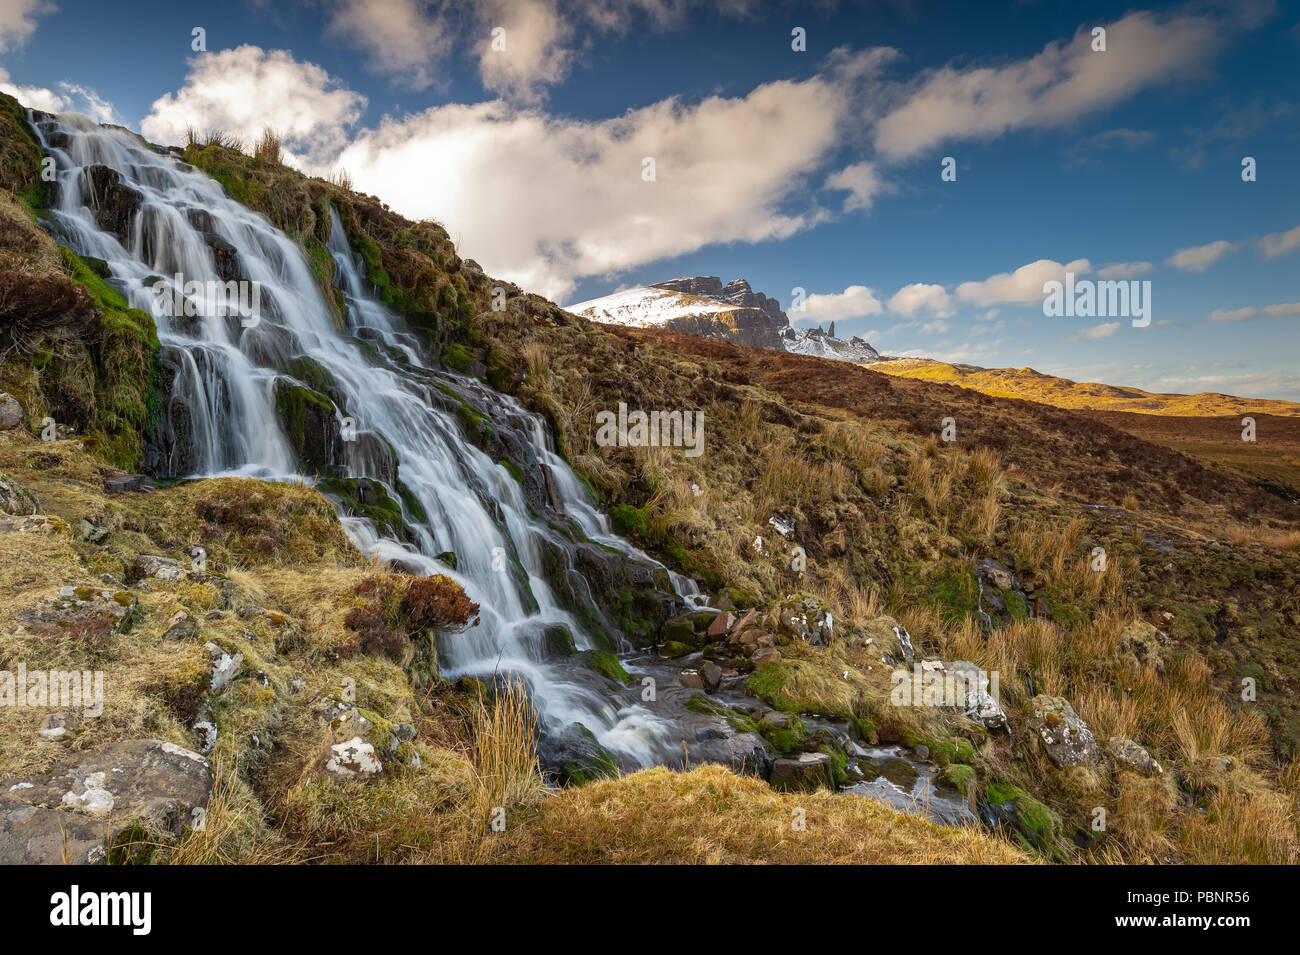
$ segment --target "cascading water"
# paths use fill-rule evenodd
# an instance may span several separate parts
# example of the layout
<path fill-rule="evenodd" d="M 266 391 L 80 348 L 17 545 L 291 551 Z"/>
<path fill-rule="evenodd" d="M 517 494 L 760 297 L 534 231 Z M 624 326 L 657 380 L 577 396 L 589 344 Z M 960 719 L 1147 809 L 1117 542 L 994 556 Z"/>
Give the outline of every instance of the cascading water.
<path fill-rule="evenodd" d="M 361 517 L 344 516 L 344 528 L 364 552 L 396 561 L 418 573 L 451 575 L 481 607 L 481 624 L 439 646 L 445 675 L 512 673 L 528 682 L 543 732 L 558 733 L 580 722 L 627 768 L 676 761 L 683 741 L 680 724 L 583 667 L 548 659 L 544 644 L 547 627 L 567 626 L 580 649 L 593 645 L 594 636 L 553 590 L 554 562 L 579 592 L 588 585 L 574 565 L 574 547 L 612 548 L 625 560 L 664 576 L 666 570 L 616 536 L 567 465 L 550 448 L 540 419 L 475 380 L 448 374 L 423 362 L 418 339 L 366 291 L 342 225 L 333 210 L 329 247 L 347 306 L 341 320 L 323 295 L 300 248 L 261 217 L 228 197 L 218 183 L 170 155 L 161 154 L 125 130 L 99 127 L 83 116 L 29 115 L 44 148 L 57 161 L 57 185 L 50 215 L 63 241 L 79 253 L 106 261 L 115 285 L 133 306 L 154 313 L 165 363 L 174 370 L 169 420 L 184 419 L 185 426 L 160 463 L 160 472 L 193 477 L 236 474 L 283 480 L 307 471 L 276 416 L 277 389 L 305 384 L 293 375 L 304 356 L 326 371 L 345 436 L 330 462 L 349 478 L 369 479 L 400 503 L 409 535 L 403 540 Z M 545 490 L 544 516 L 525 497 L 524 485 L 467 439 L 457 418 L 457 402 L 482 414 L 531 466 L 528 479 Z M 209 301 L 190 282 L 205 290 L 230 278 L 229 262 L 262 293 L 259 314 Z M 106 173 L 112 169 L 118 185 L 139 194 L 138 207 L 121 226 L 106 229 L 95 200 Z M 196 299 L 198 318 L 158 309 L 159 289 Z M 696 593 L 690 581 L 668 574 L 681 597 Z M 454 552 L 455 570 L 436 558 Z"/>

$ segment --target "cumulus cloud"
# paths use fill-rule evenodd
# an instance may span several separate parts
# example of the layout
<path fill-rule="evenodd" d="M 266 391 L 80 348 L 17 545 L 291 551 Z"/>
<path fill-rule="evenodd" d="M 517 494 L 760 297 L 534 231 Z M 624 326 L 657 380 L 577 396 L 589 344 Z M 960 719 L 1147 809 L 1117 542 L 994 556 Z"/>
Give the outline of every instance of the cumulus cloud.
<path fill-rule="evenodd" d="M 885 190 L 885 185 L 872 163 L 863 162 L 848 166 L 827 178 L 825 185 L 826 189 L 834 191 L 845 191 L 850 194 L 844 200 L 843 208 L 845 212 L 869 209 L 877 195 Z"/>
<path fill-rule="evenodd" d="M 1292 303 L 1282 303 L 1266 306 L 1262 309 L 1262 313 L 1271 317 L 1287 317 L 1300 315 L 1300 302 L 1294 302 Z"/>
<path fill-rule="evenodd" d="M 481 17 L 486 27 L 503 29 L 504 50 L 488 41 L 489 31 L 484 38 L 479 62 L 481 78 L 485 88 L 513 100 L 526 103 L 537 103 L 544 97 L 545 88 L 564 78 L 569 71 L 574 54 L 561 44 L 571 33 L 571 21 L 561 18 L 555 3 L 550 0 L 479 0 Z"/>
<path fill-rule="evenodd" d="M 302 166 L 328 162 L 347 142 L 347 128 L 358 121 L 367 98 L 340 85 L 318 65 L 298 61 L 287 51 L 266 51 L 250 44 L 233 49 L 193 57 L 185 84 L 178 92 L 157 99 L 141 125 L 141 133 L 151 140 L 169 145 L 184 142 L 188 127 L 202 133 L 217 129 L 253 142 L 268 125 L 284 138 L 287 159 Z"/>
<path fill-rule="evenodd" d="M 1292 251 L 1300 246 L 1300 225 L 1285 232 L 1268 234 L 1257 239 L 1257 245 L 1261 253 L 1267 258 L 1276 258 Z"/>
<path fill-rule="evenodd" d="M 943 285 L 933 284 L 913 283 L 899 289 L 888 301 L 888 307 L 892 311 L 911 316 L 919 310 L 925 310 L 939 317 L 947 317 L 952 315 L 952 299 Z"/>
<path fill-rule="evenodd" d="M 22 45 L 36 30 L 38 17 L 52 12 L 56 9 L 55 5 L 44 0 L 3 0 L 0 4 L 0 52 L 8 51 Z"/>
<path fill-rule="evenodd" d="M 968 281 L 959 285 L 954 294 L 957 300 L 963 303 L 979 306 L 988 306 L 998 304 L 1029 304 L 1042 301 L 1044 296 L 1043 285 L 1049 281 L 1064 281 L 1065 273 L 1070 272 L 1080 276 L 1091 271 L 1091 265 L 1088 259 L 1079 259 L 1063 264 L 1046 258 L 1022 266 L 1011 273 L 999 273 L 981 281 Z"/>
<path fill-rule="evenodd" d="M 806 297 L 803 310 L 796 313 L 796 318 L 800 320 L 808 320 L 818 324 L 828 321 L 842 320 L 879 314 L 883 311 L 883 306 L 869 287 L 858 285 L 847 287 L 842 293 L 813 294 Z"/>
<path fill-rule="evenodd" d="M 1147 261 L 1139 261 L 1124 263 L 1113 263 L 1100 268 L 1096 273 L 1098 279 L 1105 280 L 1131 279 L 1154 271 L 1154 265 Z"/>
<path fill-rule="evenodd" d="M 882 56 L 871 53 L 835 61 L 827 72 L 806 80 L 769 82 L 738 98 L 711 97 L 692 105 L 671 98 L 607 120 L 589 121 L 552 116 L 501 101 L 436 107 L 361 133 L 339 158 L 359 189 L 381 194 L 406 215 L 440 219 L 461 236 L 463 250 L 502 277 L 560 298 L 582 277 L 609 274 L 661 258 L 684 254 L 717 242 L 780 239 L 825 220 L 827 212 L 805 202 L 795 211 L 789 207 L 840 142 L 850 116 L 853 86 L 877 68 Z M 654 159 L 654 182 L 643 179 L 644 159 Z"/>
<path fill-rule="evenodd" d="M 343 0 L 336 8 L 329 22 L 327 32 L 329 36 L 351 42 L 368 53 L 367 67 L 374 71 L 392 74 L 401 85 L 417 90 L 429 88 L 436 75 L 436 60 L 447 52 L 451 43 L 446 21 L 438 5 L 427 0 Z"/>
<path fill-rule="evenodd" d="M 1236 244 L 1225 240 L 1218 240 L 1201 246 L 1191 247 L 1178 250 L 1166 260 L 1167 264 L 1185 271 L 1203 272 L 1225 255 L 1236 249 Z"/>
<path fill-rule="evenodd" d="M 1050 42 L 1036 56 L 1001 66 L 960 68 L 949 66 L 928 72 L 909 85 L 899 105 L 880 119 L 873 133 L 877 151 L 894 161 L 915 157 L 952 138 L 992 138 L 1018 128 L 1060 127 L 1085 114 L 1110 106 L 1146 87 L 1204 69 L 1220 47 L 1227 26 L 1208 15 L 1184 14 L 1162 17 L 1140 10 L 1107 25 L 1107 51 L 1099 54 L 1092 50 L 1091 24 L 1081 27 L 1069 42 Z"/>
<path fill-rule="evenodd" d="M 456 45 L 474 52 L 484 87 L 517 103 L 536 104 L 545 98 L 547 88 L 565 78 L 583 50 L 601 35 L 623 35 L 634 29 L 665 30 L 681 27 L 690 8 L 707 5 L 700 0 L 403 0 L 343 0 L 329 21 L 327 34 L 367 52 L 369 69 L 391 75 L 396 83 L 419 90 L 429 87 Z M 710 11 L 732 17 L 746 17 L 754 5 L 750 0 L 709 0 Z M 504 28 L 505 49 L 492 48 L 492 30 Z"/>

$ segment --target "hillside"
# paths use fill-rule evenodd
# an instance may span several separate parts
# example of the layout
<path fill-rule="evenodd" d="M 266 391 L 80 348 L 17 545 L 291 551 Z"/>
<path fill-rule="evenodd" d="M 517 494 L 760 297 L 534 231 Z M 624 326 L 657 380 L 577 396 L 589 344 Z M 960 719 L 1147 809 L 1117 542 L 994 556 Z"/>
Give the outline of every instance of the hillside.
<path fill-rule="evenodd" d="M 0 861 L 211 862 L 1297 862 L 1300 805 L 1300 506 L 1273 482 L 1191 456 L 1088 415 L 836 361 L 664 329 L 600 324 L 491 276 L 459 254 L 439 223 L 406 221 L 377 199 L 289 170 L 270 151 L 219 140 L 190 142 L 176 165 L 161 147 L 36 116 L 44 145 L 107 135 L 151 176 L 69 168 L 54 191 L 35 175 L 43 146 L 8 99 L 0 130 L 0 319 L 0 425 L 0 670 L 101 671 L 107 692 L 98 718 L 33 706 L 0 708 Z M 209 329 L 130 307 L 158 283 L 127 225 L 152 214 L 143 191 L 201 204 L 167 220 L 203 272 L 240 276 L 284 254 L 276 311 L 243 328 L 229 315 Z M 703 450 L 599 440 L 598 415 L 622 406 L 703 414 Z M 914 664 L 945 675 L 998 674 L 997 698 L 897 700 L 895 689 Z M 110 760 L 132 769 L 132 785 L 100 790 Z M 94 216 L 79 240 L 57 226 Z M 103 257 L 58 244 L 96 241 Z"/>
<path fill-rule="evenodd" d="M 1190 417 L 1210 417 L 1265 413 L 1280 416 L 1300 416 L 1300 403 L 1268 399 L 1253 399 L 1209 392 L 1190 395 L 1149 393 L 1137 388 L 1090 382 L 1079 382 L 1040 373 L 1031 368 L 1013 369 L 988 369 L 966 364 L 952 364 L 929 359 L 893 359 L 878 363 L 874 370 L 900 377 L 958 385 L 996 397 L 1020 398 L 1071 410 L 1107 411 Z"/>

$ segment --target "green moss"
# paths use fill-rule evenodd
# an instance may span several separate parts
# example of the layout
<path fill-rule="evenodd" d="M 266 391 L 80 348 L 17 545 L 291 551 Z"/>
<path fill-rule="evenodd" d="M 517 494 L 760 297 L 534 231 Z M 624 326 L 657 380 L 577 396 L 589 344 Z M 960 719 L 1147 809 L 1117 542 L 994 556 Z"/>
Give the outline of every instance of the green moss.
<path fill-rule="evenodd" d="M 960 792 L 967 792 L 971 786 L 975 784 L 977 777 L 976 771 L 970 766 L 958 763 L 951 763 L 942 770 L 942 777 L 947 783 Z"/>
<path fill-rule="evenodd" d="M 613 653 L 601 650 L 589 650 L 583 652 L 580 656 L 586 666 L 616 682 L 626 685 L 632 682 L 633 678 Z"/>
<path fill-rule="evenodd" d="M 461 373 L 468 372 L 470 364 L 470 356 L 463 345 L 457 343 L 447 346 L 442 353 L 442 360 L 445 365 L 455 371 Z"/>
<path fill-rule="evenodd" d="M 758 731 L 769 744 L 775 749 L 783 754 L 789 754 L 798 749 L 808 735 L 807 725 L 796 716 L 790 715 L 784 728 L 780 728 L 765 719 L 757 724 Z"/>
<path fill-rule="evenodd" d="M 500 459 L 498 464 L 507 470 L 516 481 L 522 484 L 524 477 L 523 470 L 517 465 L 507 459 Z"/>
<path fill-rule="evenodd" d="M 660 647 L 658 652 L 660 657 L 669 658 L 676 658 L 688 655 L 696 649 L 693 645 L 677 641 L 666 641 Z"/>

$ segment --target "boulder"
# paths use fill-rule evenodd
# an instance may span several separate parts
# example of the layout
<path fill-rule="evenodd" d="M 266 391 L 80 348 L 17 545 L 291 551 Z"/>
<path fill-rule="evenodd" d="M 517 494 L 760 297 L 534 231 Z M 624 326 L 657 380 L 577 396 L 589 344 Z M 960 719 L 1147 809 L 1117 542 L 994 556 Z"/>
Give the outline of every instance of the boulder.
<path fill-rule="evenodd" d="M 145 829 L 150 843 L 180 835 L 186 827 L 201 822 L 212 784 L 208 762 L 197 753 L 168 742 L 152 739 L 117 742 L 91 752 L 70 754 L 46 772 L 26 777 L 0 777 L 0 864 L 92 864 L 104 861 L 110 852 L 130 830 Z M 137 846 L 144 845 L 144 839 L 132 839 Z"/>
<path fill-rule="evenodd" d="M 1113 736 L 1107 742 L 1107 751 L 1117 765 L 1148 776 L 1164 774 L 1163 768 L 1144 748 L 1134 741 L 1125 737 Z"/>
<path fill-rule="evenodd" d="M 781 652 L 773 647 L 765 647 L 757 650 L 752 657 L 752 661 L 755 667 L 766 663 L 779 661 L 782 657 Z"/>
<path fill-rule="evenodd" d="M 1075 712 L 1069 702 L 1062 698 L 1040 695 L 1033 698 L 1030 703 L 1033 715 L 1027 722 L 1029 729 L 1038 735 L 1044 744 L 1049 757 L 1056 766 L 1063 767 L 1097 763 L 1100 757 L 1100 750 L 1092 733 L 1086 724 Z"/>
<path fill-rule="evenodd" d="M 717 689 L 722 679 L 722 672 L 720 667 L 715 663 L 711 662 L 707 662 L 700 668 L 699 673 L 705 689 L 712 691 Z"/>
<path fill-rule="evenodd" d="M 831 755 L 817 751 L 816 753 L 804 753 L 795 758 L 781 758 L 774 761 L 772 767 L 770 781 L 772 789 L 780 791 L 810 791 L 833 785 L 833 771 Z"/>
<path fill-rule="evenodd" d="M 722 612 L 715 617 L 711 622 L 706 632 L 709 639 L 717 639 L 723 636 L 730 630 L 735 619 L 734 615 L 730 612 Z"/>
<path fill-rule="evenodd" d="M 349 740 L 331 745 L 330 754 L 324 766 L 325 772 L 331 775 L 347 778 L 373 776 L 383 771 L 383 765 L 376 754 L 374 745 L 358 737 L 354 737 Z"/>
<path fill-rule="evenodd" d="M 26 421 L 26 415 L 21 405 L 16 398 L 5 392 L 0 392 L 0 430 L 9 430 L 23 425 Z"/>

